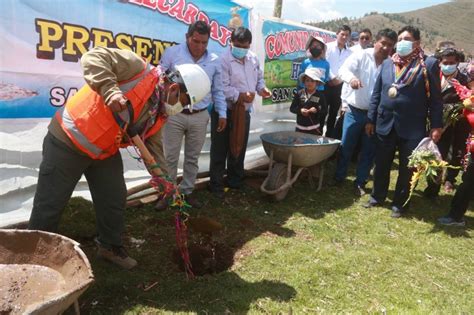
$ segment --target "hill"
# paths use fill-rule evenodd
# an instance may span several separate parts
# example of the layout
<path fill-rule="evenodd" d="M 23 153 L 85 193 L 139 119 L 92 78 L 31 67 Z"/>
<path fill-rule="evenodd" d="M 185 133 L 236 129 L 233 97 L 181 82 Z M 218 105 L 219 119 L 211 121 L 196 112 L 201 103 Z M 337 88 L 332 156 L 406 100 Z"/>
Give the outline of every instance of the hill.
<path fill-rule="evenodd" d="M 346 17 L 334 20 L 315 23 L 311 22 L 307 24 L 335 31 L 339 25 L 346 24 L 350 26 L 353 30 L 357 31 L 367 27 L 375 34 L 379 30 L 385 28 L 391 28 L 397 31 L 406 25 L 412 25 L 417 27 L 421 30 L 422 44 L 427 51 L 434 52 L 436 45 L 438 41 L 449 40 L 454 42 L 458 48 L 464 49 L 467 55 L 474 55 L 474 44 L 472 18 L 474 15 L 474 1 L 470 0 L 455 0 L 450 2 L 407 12 L 393 14 L 374 12 L 367 13 L 363 18 L 348 18 Z"/>

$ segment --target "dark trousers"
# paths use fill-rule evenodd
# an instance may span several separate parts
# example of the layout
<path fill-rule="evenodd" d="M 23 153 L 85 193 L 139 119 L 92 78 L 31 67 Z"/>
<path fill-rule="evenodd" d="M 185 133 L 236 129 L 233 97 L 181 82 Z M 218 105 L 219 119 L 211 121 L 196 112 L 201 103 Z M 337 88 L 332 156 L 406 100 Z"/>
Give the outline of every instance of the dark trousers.
<path fill-rule="evenodd" d="M 393 206 L 402 207 L 408 198 L 410 187 L 410 181 L 413 171 L 407 168 L 408 158 L 422 139 L 406 139 L 399 137 L 394 128 L 387 136 L 376 134 L 376 151 L 373 189 L 371 197 L 380 203 L 384 202 L 387 195 L 390 179 L 390 172 L 396 150 L 398 149 L 399 155 L 399 162 L 398 175 L 393 202 Z"/>
<path fill-rule="evenodd" d="M 449 162 L 450 165 L 456 166 L 460 166 L 466 150 L 466 140 L 468 137 L 471 130 L 470 125 L 464 117 L 461 117 L 456 123 L 448 127 L 443 133 L 440 140 L 437 144 L 443 159 L 444 160 Z M 440 188 L 440 183 L 429 180 L 425 193 L 430 196 L 434 196 L 438 195 Z M 456 176 L 459 174 L 460 169 L 453 169 L 449 168 L 446 172 L 446 180 L 454 184 Z M 451 149 L 451 159 L 448 160 L 448 156 Z"/>
<path fill-rule="evenodd" d="M 250 123 L 250 114 L 247 110 L 245 117 L 245 135 L 244 144 L 240 154 L 236 159 L 230 152 L 230 144 L 229 140 L 232 127 L 231 120 L 232 114 L 232 110 L 227 110 L 227 126 L 225 130 L 217 133 L 218 115 L 215 111 L 211 111 L 211 138 L 210 161 L 210 187 L 212 191 L 218 192 L 222 192 L 224 188 L 224 183 L 223 178 L 226 171 L 226 163 L 227 165 L 227 181 L 230 188 L 240 188 L 244 175 L 244 162 L 249 135 Z"/>
<path fill-rule="evenodd" d="M 326 100 L 328 108 L 328 112 L 326 122 L 326 131 L 325 136 L 330 137 L 338 137 L 340 140 L 342 133 L 342 121 L 337 127 L 335 126 L 336 122 L 337 115 L 341 106 L 341 93 L 343 84 L 336 86 L 326 86 L 324 93 Z"/>
<path fill-rule="evenodd" d="M 449 216 L 456 220 L 461 220 L 466 212 L 471 198 L 474 191 L 474 163 L 470 163 L 467 169 L 464 173 L 462 177 L 462 183 L 458 188 L 452 200 L 451 204 L 451 208 Z"/>
<path fill-rule="evenodd" d="M 56 232 L 63 211 L 72 194 L 75 187 L 83 173 L 87 180 L 92 197 L 96 215 L 98 241 L 106 246 L 122 246 L 121 235 L 124 229 L 124 220 L 123 216 L 126 200 L 126 187 L 123 175 L 123 166 L 120 152 L 104 160 L 94 160 L 75 151 L 49 133 L 48 132 L 43 143 L 43 159 L 40 166 L 37 189 L 35 194 L 33 207 L 29 223 L 29 229 L 33 229 Z"/>

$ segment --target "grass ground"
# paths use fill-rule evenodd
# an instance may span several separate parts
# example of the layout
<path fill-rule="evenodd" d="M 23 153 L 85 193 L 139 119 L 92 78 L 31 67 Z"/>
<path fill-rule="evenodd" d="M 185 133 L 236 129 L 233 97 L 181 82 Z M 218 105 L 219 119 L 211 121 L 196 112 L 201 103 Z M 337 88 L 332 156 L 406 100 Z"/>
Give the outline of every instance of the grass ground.
<path fill-rule="evenodd" d="M 234 263 L 227 271 L 188 280 L 173 261 L 174 238 L 173 215 L 172 211 L 157 213 L 150 207 L 128 209 L 126 215 L 127 229 L 124 238 L 132 256 L 140 262 L 134 271 L 124 271 L 96 259 L 93 239 L 95 232 L 93 211 L 90 203 L 81 199 L 72 199 L 63 218 L 61 233 L 80 241 L 93 266 L 96 281 L 80 299 L 81 312 L 95 314 L 156 314 L 177 312 L 205 314 L 248 313 L 294 314 L 315 313 L 327 314 L 348 313 L 468 314 L 474 311 L 474 245 L 473 236 L 474 216 L 472 204 L 467 216 L 467 228 L 443 228 L 435 224 L 437 218 L 447 211 L 452 195 L 442 195 L 436 202 L 422 198 L 419 190 L 415 193 L 408 217 L 393 220 L 387 207 L 367 209 L 360 206 L 368 197 L 355 198 L 349 180 L 342 188 L 325 187 L 318 194 L 305 180 L 301 178 L 283 202 L 272 202 L 256 189 L 248 186 L 241 192 L 233 191 L 226 193 L 226 203 L 216 200 L 206 191 L 197 192 L 207 205 L 199 211 L 191 211 L 192 215 L 204 215 L 220 221 L 225 228 L 215 239 L 232 250 Z M 137 246 L 132 244 L 131 238 L 145 240 L 144 244 Z M 396 174 L 392 172 L 392 194 Z M 333 174 L 330 163 L 328 174 Z"/>

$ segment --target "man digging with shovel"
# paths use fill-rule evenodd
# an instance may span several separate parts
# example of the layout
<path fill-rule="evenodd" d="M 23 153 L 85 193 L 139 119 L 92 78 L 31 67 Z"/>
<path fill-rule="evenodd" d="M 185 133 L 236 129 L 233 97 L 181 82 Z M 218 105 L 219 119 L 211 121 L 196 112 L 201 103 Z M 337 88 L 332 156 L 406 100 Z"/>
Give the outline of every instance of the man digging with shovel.
<path fill-rule="evenodd" d="M 98 256 L 126 269 L 130 269 L 137 265 L 137 261 L 128 256 L 122 244 L 121 235 L 124 229 L 124 212 L 126 201 L 126 188 L 123 172 L 123 166 L 119 148 L 134 145 L 138 148 L 145 163 L 156 184 L 165 192 L 173 191 L 172 184 L 165 179 L 166 165 L 163 153 L 161 130 L 168 116 L 178 114 L 184 107 L 192 111 L 192 106 L 210 92 L 210 80 L 202 68 L 197 65 L 185 64 L 175 67 L 174 71 L 164 73 L 161 68 L 150 65 L 132 51 L 101 47 L 97 47 L 84 54 L 81 60 L 86 85 L 80 89 L 52 119 L 43 144 L 43 159 L 40 166 L 37 189 L 28 229 L 34 229 L 55 232 L 63 210 L 83 173 L 89 185 L 96 213 L 97 229 Z"/>

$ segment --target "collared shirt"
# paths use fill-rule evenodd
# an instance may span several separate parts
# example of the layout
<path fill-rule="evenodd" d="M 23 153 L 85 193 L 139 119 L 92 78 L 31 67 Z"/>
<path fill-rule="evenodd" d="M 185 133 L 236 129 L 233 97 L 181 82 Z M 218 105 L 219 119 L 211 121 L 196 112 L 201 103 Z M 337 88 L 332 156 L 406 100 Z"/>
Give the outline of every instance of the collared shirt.
<path fill-rule="evenodd" d="M 368 110 L 371 96 L 376 80 L 381 68 L 381 65 L 377 66 L 375 61 L 373 48 L 366 48 L 368 49 L 357 51 L 348 57 L 339 70 L 339 76 L 344 82 L 343 90 L 345 92 L 340 94 L 343 102 L 363 110 Z M 350 81 L 355 78 L 359 79 L 362 84 L 362 87 L 358 89 L 352 89 L 350 86 Z"/>
<path fill-rule="evenodd" d="M 160 64 L 164 70 L 173 70 L 174 66 L 184 64 L 197 64 L 202 67 L 209 77 L 211 82 L 211 91 L 201 102 L 194 104 L 193 108 L 197 110 L 207 108 L 212 103 L 214 104 L 215 108 L 218 113 L 220 118 L 226 118 L 226 109 L 227 107 L 224 96 L 221 75 L 221 67 L 219 58 L 216 54 L 206 51 L 202 57 L 197 61 L 195 61 L 190 52 L 186 43 L 173 46 L 166 49 L 160 61 Z"/>
<path fill-rule="evenodd" d="M 350 50 L 354 53 L 358 51 L 363 50 L 362 46 L 359 44 L 357 44 L 355 45 L 351 47 L 350 46 Z"/>
<path fill-rule="evenodd" d="M 240 93 L 250 92 L 253 93 L 257 93 L 266 87 L 263 76 L 263 72 L 261 68 L 257 57 L 253 52 L 249 51 L 245 57 L 243 62 L 232 55 L 230 48 L 221 55 L 222 74 L 221 75 L 225 98 L 227 102 L 227 106 L 230 110 L 233 104 L 237 101 Z M 251 103 L 244 103 L 247 111 L 252 109 L 253 102 Z"/>
<path fill-rule="evenodd" d="M 337 41 L 334 41 L 327 44 L 326 56 L 326 60 L 329 62 L 330 66 L 331 72 L 337 75 L 339 71 L 339 69 L 347 58 L 352 54 L 352 51 L 348 48 L 345 46 L 341 51 L 337 45 Z"/>

